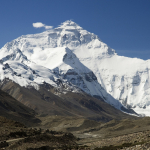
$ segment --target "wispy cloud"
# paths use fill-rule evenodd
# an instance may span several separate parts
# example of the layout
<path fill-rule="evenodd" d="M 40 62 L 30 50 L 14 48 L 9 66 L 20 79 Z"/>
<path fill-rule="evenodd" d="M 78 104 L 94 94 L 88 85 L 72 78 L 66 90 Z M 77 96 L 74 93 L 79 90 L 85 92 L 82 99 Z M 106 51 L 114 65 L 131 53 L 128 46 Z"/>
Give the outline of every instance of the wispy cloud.
<path fill-rule="evenodd" d="M 44 27 L 45 25 L 44 24 L 40 22 L 35 22 L 37 23 L 33 23 L 33 27 L 38 28 Z"/>
<path fill-rule="evenodd" d="M 45 26 L 44 25 L 45 29 L 52 29 L 54 27 L 52 26 Z"/>
<path fill-rule="evenodd" d="M 51 29 L 54 27 L 52 26 L 48 26 L 40 22 L 37 22 L 32 24 L 34 28 L 39 28 L 44 27 L 46 30 Z"/>

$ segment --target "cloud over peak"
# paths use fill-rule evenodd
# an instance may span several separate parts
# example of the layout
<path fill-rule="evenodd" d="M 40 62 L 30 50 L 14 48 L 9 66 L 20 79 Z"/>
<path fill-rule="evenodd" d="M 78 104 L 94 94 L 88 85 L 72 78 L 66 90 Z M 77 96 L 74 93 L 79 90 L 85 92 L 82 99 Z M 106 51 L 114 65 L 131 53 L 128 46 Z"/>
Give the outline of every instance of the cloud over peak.
<path fill-rule="evenodd" d="M 33 23 L 33 27 L 35 28 L 39 28 L 43 27 L 48 30 L 48 29 L 52 29 L 54 27 L 52 26 L 48 26 L 40 22 L 35 22 L 37 23 Z"/>

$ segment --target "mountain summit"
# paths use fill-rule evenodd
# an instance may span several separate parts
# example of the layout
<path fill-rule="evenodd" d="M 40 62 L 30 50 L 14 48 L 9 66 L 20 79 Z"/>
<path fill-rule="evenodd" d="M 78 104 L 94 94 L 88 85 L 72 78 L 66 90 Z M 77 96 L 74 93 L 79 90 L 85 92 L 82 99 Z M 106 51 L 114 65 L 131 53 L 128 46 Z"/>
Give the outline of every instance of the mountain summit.
<path fill-rule="evenodd" d="M 20 85 L 25 87 L 32 86 L 38 90 L 40 84 L 47 83 L 57 88 L 61 88 L 64 93 L 69 91 L 76 92 L 85 92 L 91 96 L 100 97 L 108 103 L 121 110 L 123 107 L 134 109 L 137 113 L 150 115 L 150 72 L 149 74 L 150 66 L 150 60 L 145 61 L 137 58 L 130 58 L 117 55 L 114 50 L 101 41 L 98 36 L 85 30 L 74 22 L 69 20 L 70 21 L 66 21 L 56 28 L 51 30 L 48 30 L 42 33 L 36 34 L 24 35 L 10 42 L 9 42 L 0 49 L 0 60 L 1 64 L 0 76 L 1 82 L 7 77 Z"/>
<path fill-rule="evenodd" d="M 71 20 L 68 20 L 64 22 L 58 27 L 61 28 L 65 28 L 68 29 L 66 28 L 70 29 L 68 28 L 73 29 L 82 29 L 82 27 L 81 27 L 77 24 Z"/>

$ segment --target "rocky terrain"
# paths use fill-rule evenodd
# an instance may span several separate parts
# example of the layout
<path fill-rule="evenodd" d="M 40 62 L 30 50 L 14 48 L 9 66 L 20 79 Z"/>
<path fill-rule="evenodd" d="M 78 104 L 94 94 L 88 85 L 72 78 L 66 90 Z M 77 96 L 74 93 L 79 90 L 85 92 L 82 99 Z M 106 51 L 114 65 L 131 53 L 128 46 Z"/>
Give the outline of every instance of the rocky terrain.
<path fill-rule="evenodd" d="M 131 147 L 135 148 L 140 147 L 147 147 L 150 145 L 148 143 L 150 139 L 150 118 L 148 117 L 141 118 L 123 114 L 119 111 L 113 107 L 106 103 L 98 100 L 92 97 L 91 96 L 90 100 L 88 95 L 72 95 L 73 93 L 65 94 L 65 99 L 68 99 L 82 103 L 82 107 L 85 107 L 88 111 L 88 109 L 97 114 L 95 117 L 91 116 L 75 115 L 62 114 L 60 115 L 55 113 L 50 115 L 46 114 L 40 114 L 36 113 L 32 110 L 19 102 L 3 91 L 0 91 L 0 99 L 1 115 L 5 117 L 0 117 L 0 148 L 19 150 L 34 149 L 92 149 L 109 149 L 116 148 Z M 10 87 L 9 91 L 13 93 L 17 97 L 19 93 L 15 92 L 14 93 Z M 13 84 L 13 91 L 18 91 L 15 89 Z M 117 117 L 114 116 L 116 112 Z M 7 118 L 12 120 L 5 119 Z"/>
<path fill-rule="evenodd" d="M 80 93 L 67 92 L 66 94 L 62 93 L 58 95 L 55 94 L 56 90 L 58 92 L 60 91 L 56 88 L 50 85 L 45 83 L 39 86 L 39 90 L 36 90 L 36 89 L 32 87 L 24 88 L 8 79 L 3 81 L 3 82 L 0 86 L 1 89 L 6 92 L 12 96 L 17 100 L 28 107 L 32 109 L 39 115 L 45 116 L 50 115 L 50 116 L 54 115 L 63 116 L 70 116 L 88 118 L 95 120 L 100 120 L 104 122 L 109 121 L 112 119 L 133 118 L 135 118 L 116 109 L 99 98 L 99 99 L 93 97 L 89 95 L 84 92 Z M 126 111 L 130 112 L 134 113 L 131 109 Z"/>
<path fill-rule="evenodd" d="M 133 120 L 122 120 L 116 121 L 114 120 L 107 123 L 98 122 L 89 120 L 86 120 L 82 118 L 62 118 L 62 119 L 58 116 L 54 117 L 49 118 L 45 123 L 45 118 L 41 119 L 42 123 L 40 126 L 32 128 L 27 127 L 21 123 L 10 120 L 0 116 L 0 148 L 8 150 L 12 149 L 13 150 L 41 150 L 64 149 L 80 150 L 84 149 L 87 150 L 91 149 L 98 150 L 121 150 L 119 149 L 127 150 L 134 149 L 136 150 L 141 149 L 139 150 L 149 149 L 150 145 L 150 128 L 149 126 L 150 122 L 150 118 L 145 118 Z"/>
<path fill-rule="evenodd" d="M 28 126 L 34 126 L 41 122 L 40 120 L 35 117 L 37 113 L 35 111 L 24 105 L 5 92 L 1 90 L 0 91 L 0 116 L 6 117 L 6 118 L 21 122 L 22 123 L 27 125 Z"/>
<path fill-rule="evenodd" d="M 150 149 L 150 132 L 148 129 L 147 131 L 139 132 L 125 135 L 112 138 L 109 138 L 98 141 L 88 144 L 86 145 L 90 146 L 95 147 L 98 147 L 94 149 L 98 150 L 117 150 L 115 149 L 120 150 L 120 149 L 127 150 L 143 150 L 148 149 L 146 150 Z"/>
<path fill-rule="evenodd" d="M 0 148 L 5 149 L 12 150 L 16 150 L 16 149 L 20 150 L 39 149 L 54 149 L 61 148 L 59 149 L 71 148 L 75 148 L 79 147 L 76 143 L 77 139 L 70 133 L 58 132 L 54 131 L 44 130 L 40 128 L 28 128 L 24 125 L 18 122 L 17 122 L 10 120 L 7 119 L 3 117 L 0 117 Z"/>

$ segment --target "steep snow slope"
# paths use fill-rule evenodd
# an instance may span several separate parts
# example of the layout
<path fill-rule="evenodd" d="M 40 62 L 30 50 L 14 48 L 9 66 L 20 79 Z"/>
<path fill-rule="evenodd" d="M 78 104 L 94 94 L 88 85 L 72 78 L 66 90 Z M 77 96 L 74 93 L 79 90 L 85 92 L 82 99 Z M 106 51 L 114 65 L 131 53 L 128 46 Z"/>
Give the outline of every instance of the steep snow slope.
<path fill-rule="evenodd" d="M 150 115 L 149 111 L 150 97 L 150 79 L 149 81 L 150 74 L 149 69 L 150 71 L 150 61 L 145 61 L 140 59 L 134 58 L 129 58 L 121 56 L 115 55 L 111 56 L 107 56 L 107 55 L 102 58 L 99 58 L 99 55 L 94 55 L 91 57 L 82 57 L 79 52 L 80 51 L 79 49 L 75 51 L 75 52 L 78 57 L 78 53 L 80 57 L 80 60 L 83 64 L 87 66 L 93 71 L 97 78 L 99 82 L 107 92 L 120 101 L 124 106 L 131 107 L 137 112 L 139 113 L 143 113 L 147 115 Z M 90 48 L 91 52 L 92 54 L 92 48 L 91 50 Z"/>
<path fill-rule="evenodd" d="M 1 77 L 1 82 L 4 78 L 8 78 L 14 81 L 22 86 L 26 86 L 24 87 L 30 86 L 34 86 L 37 90 L 38 88 L 38 84 L 44 83 L 43 82 L 43 78 L 44 78 L 46 82 L 53 85 L 53 86 L 56 85 L 52 80 L 53 78 L 53 73 L 48 69 L 41 66 L 37 65 L 34 63 L 28 60 L 26 56 L 23 54 L 22 53 L 19 49 L 16 49 L 12 52 L 11 50 L 10 54 L 4 57 L 0 60 L 1 64 L 0 63 L 1 67 L 0 73 Z M 40 74 L 43 74 L 41 78 Z"/>
<path fill-rule="evenodd" d="M 149 111 L 150 109 L 150 85 L 149 76 L 150 64 L 150 60 L 146 61 L 140 59 L 134 58 L 129 58 L 117 55 L 114 50 L 110 48 L 98 38 L 98 36 L 85 30 L 72 21 L 67 21 L 62 23 L 59 27 L 52 30 L 48 30 L 42 33 L 22 36 L 6 44 L 0 51 L 0 59 L 4 60 L 10 65 L 12 62 L 11 68 L 18 68 L 13 65 L 12 61 L 6 59 L 6 56 L 16 52 L 16 49 L 20 49 L 22 53 L 29 61 L 21 62 L 33 70 L 41 77 L 41 81 L 37 76 L 36 78 L 32 74 L 32 81 L 38 84 L 45 81 L 58 87 L 58 78 L 61 82 L 65 82 L 70 88 L 70 84 L 81 89 L 89 94 L 103 97 L 107 102 L 119 108 L 121 107 L 120 102 L 127 107 L 132 107 L 136 112 L 145 114 L 150 115 Z M 47 70 L 50 75 L 46 76 L 43 80 L 43 76 L 47 75 Z M 111 94 L 114 98 L 110 97 Z"/>
<path fill-rule="evenodd" d="M 39 90 L 39 84 L 43 84 L 45 82 L 59 89 L 61 88 L 61 85 L 65 86 L 65 90 L 63 90 L 63 92 L 68 91 L 80 92 L 80 89 L 72 84 L 68 84 L 68 82 L 67 80 L 59 80 L 61 79 L 60 78 L 56 72 L 57 69 L 54 70 L 54 71 L 40 65 L 38 65 L 35 63 L 27 59 L 27 57 L 18 49 L 14 49 L 16 50 L 11 50 L 6 54 L 10 53 L 12 53 L 4 57 L 0 60 L 0 80 L 2 81 L 6 78 L 8 78 L 13 81 L 17 83 L 22 86 L 27 87 L 33 86 L 35 89 Z M 61 81 L 61 83 L 60 85 L 60 81 Z M 66 54 L 65 52 L 64 54 Z"/>
<path fill-rule="evenodd" d="M 1 59 L 2 64 L 0 65 L 5 65 L 10 71 L 11 73 L 12 74 L 2 71 L 6 69 L 1 69 L 1 75 L 3 74 L 4 75 L 0 77 L 2 82 L 4 78 L 8 78 L 14 81 L 20 85 L 26 87 L 33 86 L 38 90 L 39 87 L 38 84 L 42 84 L 45 82 L 50 84 L 58 88 L 64 93 L 68 91 L 77 92 L 81 92 L 81 90 L 93 96 L 97 96 L 101 97 L 105 100 L 110 103 L 109 101 L 113 101 L 111 103 L 112 105 L 119 109 L 123 106 L 109 94 L 104 90 L 98 82 L 96 77 L 93 73 L 92 71 L 82 64 L 76 56 L 69 48 L 65 47 L 60 47 L 58 48 L 51 48 L 47 49 L 42 53 L 44 54 L 45 52 L 45 59 L 36 59 L 32 62 L 18 49 L 7 51 L 7 55 L 8 53 L 12 53 L 6 56 Z M 36 56 L 33 53 L 32 57 Z M 63 91 L 62 89 L 63 86 Z"/>

